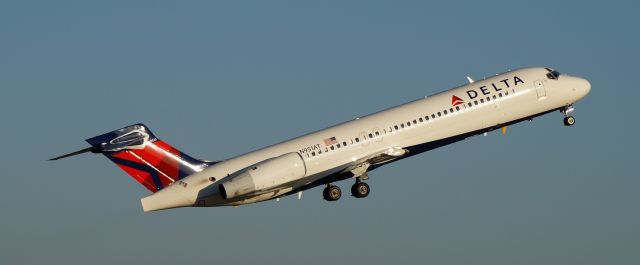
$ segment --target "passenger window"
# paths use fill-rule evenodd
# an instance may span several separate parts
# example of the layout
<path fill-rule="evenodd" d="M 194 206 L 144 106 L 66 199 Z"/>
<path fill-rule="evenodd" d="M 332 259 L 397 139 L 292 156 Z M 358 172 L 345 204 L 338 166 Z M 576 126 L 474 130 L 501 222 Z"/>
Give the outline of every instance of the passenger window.
<path fill-rule="evenodd" d="M 478 105 L 478 101 L 476 99 L 474 102 L 475 105 Z"/>
<path fill-rule="evenodd" d="M 422 117 L 420 117 L 419 120 L 419 122 L 423 123 L 422 122 L 424 121 Z"/>
<path fill-rule="evenodd" d="M 489 97 L 486 98 L 487 102 L 488 102 L 492 99 Z"/>
<path fill-rule="evenodd" d="M 484 103 L 484 99 L 480 99 L 480 102 L 483 103 Z"/>
<path fill-rule="evenodd" d="M 505 91 L 505 96 L 509 95 L 509 92 L 507 91 Z"/>
<path fill-rule="evenodd" d="M 357 136 L 355 139 L 356 142 L 359 142 L 359 138 Z"/>
<path fill-rule="evenodd" d="M 329 149 L 334 150 L 335 149 L 333 145 L 329 147 L 331 148 Z"/>
<path fill-rule="evenodd" d="M 429 116 L 427 116 L 429 115 L 425 116 L 426 121 L 430 120 L 429 119 Z"/>
<path fill-rule="evenodd" d="M 447 115 L 448 114 L 447 110 L 445 110 L 443 111 L 444 115 Z"/>
<path fill-rule="evenodd" d="M 377 130 L 375 133 L 376 136 L 379 136 L 379 132 Z"/>
<path fill-rule="evenodd" d="M 417 124 L 417 121 L 415 120 L 413 120 L 413 124 Z"/>
<path fill-rule="evenodd" d="M 404 128 L 405 127 L 404 122 L 402 125 L 401 123 L 401 128 Z"/>
<path fill-rule="evenodd" d="M 347 145 L 346 141 L 343 141 L 343 146 L 347 146 Z"/>
<path fill-rule="evenodd" d="M 316 155 L 315 152 L 310 153 L 313 155 L 311 156 L 315 156 Z"/>
<path fill-rule="evenodd" d="M 370 133 L 369 136 L 369 138 L 373 138 L 373 134 Z"/>
<path fill-rule="evenodd" d="M 450 108 L 450 113 L 453 113 L 454 112 L 453 108 Z"/>
<path fill-rule="evenodd" d="M 340 148 L 341 146 L 339 142 L 337 145 L 337 148 Z"/>
<path fill-rule="evenodd" d="M 494 100 L 498 97 L 495 95 L 492 96 Z"/>
<path fill-rule="evenodd" d="M 441 117 L 441 112 L 439 112 L 437 113 L 438 117 Z"/>
<path fill-rule="evenodd" d="M 469 107 L 472 107 L 473 105 L 470 101 L 468 104 Z"/>
<path fill-rule="evenodd" d="M 434 120 L 435 118 L 435 114 L 431 114 L 431 116 Z"/>
<path fill-rule="evenodd" d="M 499 93 L 499 97 L 502 97 L 503 96 L 502 93 Z"/>

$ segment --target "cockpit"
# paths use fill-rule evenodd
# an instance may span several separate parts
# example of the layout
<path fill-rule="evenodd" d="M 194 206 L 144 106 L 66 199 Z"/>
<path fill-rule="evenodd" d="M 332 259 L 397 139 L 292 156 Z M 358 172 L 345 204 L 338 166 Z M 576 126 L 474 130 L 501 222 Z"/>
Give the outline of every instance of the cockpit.
<path fill-rule="evenodd" d="M 546 74 L 547 78 L 554 80 L 557 80 L 561 74 L 557 71 L 553 69 L 549 68 L 544 68 L 549 72 Z"/>

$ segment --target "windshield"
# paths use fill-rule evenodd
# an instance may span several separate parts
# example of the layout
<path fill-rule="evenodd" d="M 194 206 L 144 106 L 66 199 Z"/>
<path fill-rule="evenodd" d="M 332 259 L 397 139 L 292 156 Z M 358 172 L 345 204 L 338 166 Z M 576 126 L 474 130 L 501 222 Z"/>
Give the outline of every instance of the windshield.
<path fill-rule="evenodd" d="M 559 72 L 550 68 L 544 68 L 549 71 L 548 72 L 546 75 L 549 79 L 552 79 L 557 80 L 559 78 L 560 74 Z"/>

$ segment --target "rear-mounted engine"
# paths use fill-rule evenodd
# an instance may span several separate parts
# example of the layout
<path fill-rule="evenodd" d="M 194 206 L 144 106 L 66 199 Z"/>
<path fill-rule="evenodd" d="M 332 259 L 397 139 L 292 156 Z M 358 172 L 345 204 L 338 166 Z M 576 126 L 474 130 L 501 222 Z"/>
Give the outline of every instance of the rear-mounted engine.
<path fill-rule="evenodd" d="M 289 182 L 303 178 L 306 174 L 306 166 L 301 156 L 297 153 L 289 153 L 278 157 L 268 159 L 253 165 L 237 172 L 228 177 L 223 183 L 219 185 L 220 193 L 225 200 L 245 196 L 252 195 L 261 192 L 271 190 Z"/>

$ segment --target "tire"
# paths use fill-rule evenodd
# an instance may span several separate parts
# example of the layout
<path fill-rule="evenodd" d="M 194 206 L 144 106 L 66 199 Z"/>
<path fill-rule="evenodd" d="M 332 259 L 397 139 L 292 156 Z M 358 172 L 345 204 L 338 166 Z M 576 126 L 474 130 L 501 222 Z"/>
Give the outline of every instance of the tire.
<path fill-rule="evenodd" d="M 336 201 L 341 198 L 341 189 L 337 186 L 332 186 L 334 185 L 327 187 L 323 190 L 323 196 L 325 200 L 330 201 Z"/>
<path fill-rule="evenodd" d="M 563 121 L 565 126 L 571 126 L 575 124 L 575 118 L 572 116 L 569 116 L 565 117 Z"/>
<path fill-rule="evenodd" d="M 370 188 L 368 184 L 364 182 L 356 182 L 351 188 L 352 197 L 353 196 L 357 198 L 363 198 L 368 196 L 370 192 Z"/>

